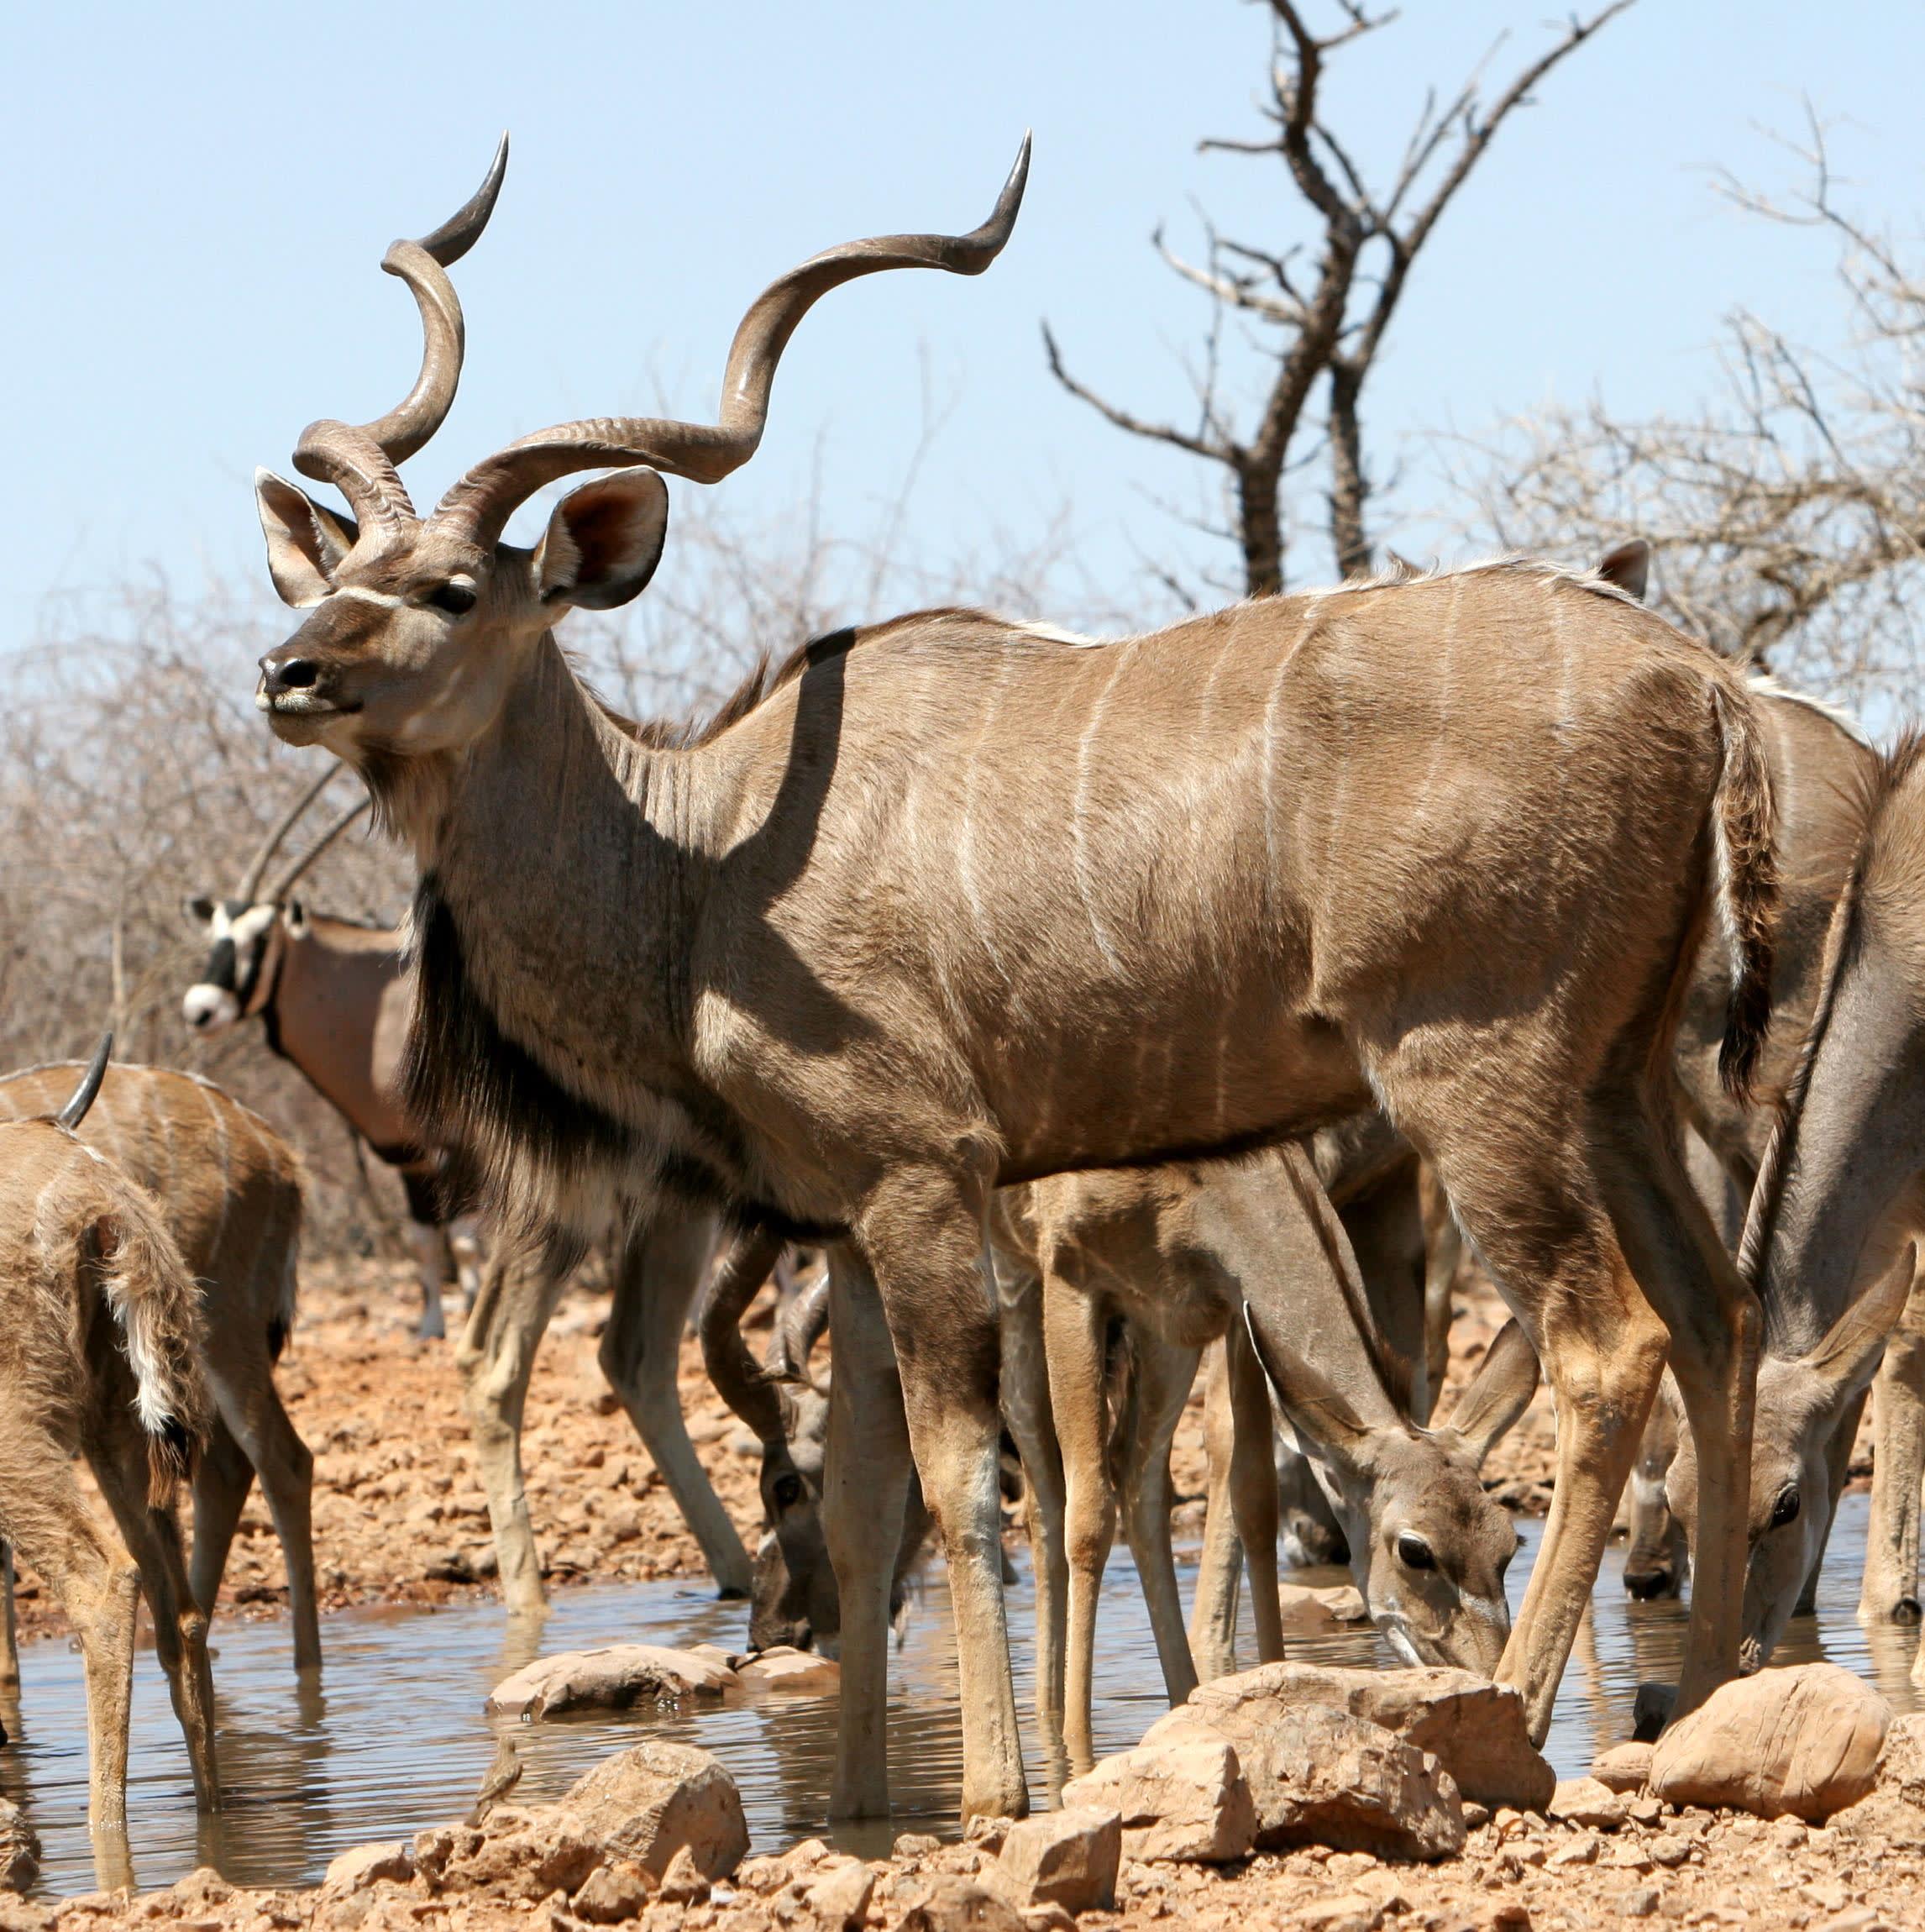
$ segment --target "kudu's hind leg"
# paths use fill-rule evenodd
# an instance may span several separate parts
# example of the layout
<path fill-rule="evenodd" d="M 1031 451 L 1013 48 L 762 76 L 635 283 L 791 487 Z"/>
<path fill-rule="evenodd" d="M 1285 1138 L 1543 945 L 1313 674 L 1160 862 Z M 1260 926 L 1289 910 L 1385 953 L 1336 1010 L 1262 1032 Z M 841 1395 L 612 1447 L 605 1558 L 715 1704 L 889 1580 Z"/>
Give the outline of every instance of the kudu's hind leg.
<path fill-rule="evenodd" d="M 1225 1342 L 1209 1347 L 1204 1416 L 1209 1483 L 1204 1533 L 1189 1627 L 1189 1643 L 1199 1676 L 1205 1681 L 1234 1672 L 1242 1558 L 1231 1499 L 1231 1467 L 1235 1431 Z"/>
<path fill-rule="evenodd" d="M 1002 1342 L 1001 1400 L 1003 1413 L 1022 1465 L 1025 1488 L 1036 1616 L 1034 1696 L 1040 1735 L 1051 1764 L 1051 1783 L 1059 1788 L 1065 1773 L 1053 1761 L 1064 1758 L 1065 1672 L 1068 1573 L 1066 1540 L 1066 1478 L 1050 1394 L 1041 1281 L 1032 1273 L 1008 1272 L 996 1266 Z"/>
<path fill-rule="evenodd" d="M 858 1231 L 875 1269 L 897 1350 L 906 1420 L 926 1500 L 942 1536 L 956 1621 L 964 1749 L 962 1815 L 1025 1816 L 1028 1805 L 1017 1727 L 1002 1583 L 999 1477 L 999 1340 L 992 1287 L 985 1281 L 983 1256 L 986 1194 L 970 1179 L 908 1168 L 889 1177 L 862 1218 Z"/>
<path fill-rule="evenodd" d="M 288 1581 L 296 1669 L 303 1672 L 317 1669 L 322 1663 L 312 1521 L 312 1454 L 299 1435 L 280 1399 L 265 1348 L 259 1346 L 245 1371 L 237 1376 L 227 1362 L 209 1369 L 222 1418 L 259 1480 L 281 1549 Z M 195 1590 L 210 1616 L 212 1598 L 201 1596 L 202 1573 L 199 1533 L 199 1485 L 196 1483 Z M 214 1571 L 212 1584 L 218 1589 L 220 1572 Z"/>
<path fill-rule="evenodd" d="M 1670 1331 L 1670 1359 L 1696 1446 L 1700 1475 L 1689 1626 L 1675 1715 L 1684 1715 L 1738 1672 L 1747 1557 L 1754 1399 L 1763 1316 L 1757 1298 L 1744 1284 L 1665 1133 L 1630 1098 L 1606 1093 L 1592 1102 L 1597 1166 L 1623 1250 L 1645 1296 Z"/>
<path fill-rule="evenodd" d="M 1169 1453 L 1195 1377 L 1199 1351 L 1165 1343 L 1138 1329 L 1131 1337 L 1136 1367 L 1118 1458 L 1117 1480 L 1125 1534 L 1136 1566 L 1172 1706 L 1185 1702 L 1199 1680 L 1184 1627 L 1171 1540 L 1170 1520 L 1172 1500 Z"/>
<path fill-rule="evenodd" d="M 1101 1299 L 1046 1278 L 1043 1301 L 1051 1401 L 1064 1471 L 1064 1530 L 1067 1581 L 1063 1740 L 1073 1775 L 1083 1775 L 1094 1763 L 1092 1724 L 1094 1632 L 1104 1572 L 1115 1538 L 1116 1500 L 1109 1472 L 1105 1333 L 1108 1311 Z"/>
<path fill-rule="evenodd" d="M 0 1539 L 0 1691 L 16 1691 L 19 1684 L 14 1555 L 12 1543 Z"/>
<path fill-rule="evenodd" d="M 1858 1616 L 1861 1622 L 1917 1623 L 1921 1619 L 1918 1583 L 1921 1484 L 1925 1479 L 1925 1271 L 1920 1271 L 1902 1316 L 1889 1338 L 1874 1389 L 1875 1437 L 1870 1523 Z"/>
<path fill-rule="evenodd" d="M 1539 1552 L 1497 1675 L 1523 1690 L 1533 1740 L 1540 1744 L 1548 1730 L 1557 1688 L 1592 1592 L 1616 1509 L 1665 1362 L 1666 1330 L 1639 1289 L 1579 1148 L 1541 1139 L 1542 1129 L 1514 1146 L 1466 1149 L 1460 1160 L 1434 1134 L 1429 1137 L 1459 1213 L 1534 1345 L 1556 1402 L 1558 1428 L 1554 1496 Z M 1461 1100 L 1456 1118 L 1496 1118 L 1494 1107 L 1471 1115 Z"/>
<path fill-rule="evenodd" d="M 841 1622 L 841 1691 L 831 1815 L 838 1818 L 887 1817 L 889 1807 L 886 1747 L 887 1668 L 891 1629 L 890 1593 L 912 1473 L 910 1447 L 894 1355 L 877 1285 L 865 1262 L 850 1247 L 831 1248 L 830 1320 L 834 1352 L 821 1503 L 823 1533 L 837 1587 Z"/>
<path fill-rule="evenodd" d="M 491 1522 L 502 1598 L 512 1615 L 539 1614 L 546 1607 L 539 1558 L 525 1489 L 521 1451 L 522 1426 L 534 1357 L 566 1278 L 555 1242 L 516 1243 L 496 1232 L 475 1306 L 457 1347 L 456 1359 Z"/>
<path fill-rule="evenodd" d="M 704 1277 L 714 1244 L 714 1221 L 708 1214 L 665 1205 L 623 1247 L 616 1270 L 612 1308 L 598 1352 L 601 1368 L 618 1396 L 704 1556 L 721 1595 L 745 1598 L 751 1588 L 751 1559 L 690 1441 L 680 1402 L 678 1378 L 681 1341 L 689 1310 Z"/>
<path fill-rule="evenodd" d="M 193 1506 L 193 1536 L 189 1574 L 193 1597 L 211 1619 L 236 1530 L 255 1476 L 254 1467 L 221 1415 L 215 1416 L 207 1445 L 196 1464 L 191 1485 Z"/>
<path fill-rule="evenodd" d="M 10 1428 L 5 1457 L 7 1513 L 3 1527 L 10 1544 L 39 1577 L 73 1626 L 83 1659 L 89 1758 L 89 1827 L 97 1833 L 124 1834 L 131 1692 L 139 1585 L 137 1567 L 123 1550 L 116 1548 L 82 1499 L 70 1459 L 56 1445 Z M 126 1856 L 123 1835 L 118 1845 L 96 1846 L 97 1861 L 105 1867 Z"/>
<path fill-rule="evenodd" d="M 1285 1655 L 1278 1588 L 1277 1550 L 1280 1524 L 1279 1494 L 1273 1452 L 1275 1432 L 1269 1384 L 1240 1320 L 1233 1324 L 1226 1336 L 1229 1398 L 1234 1420 L 1230 1493 L 1233 1517 L 1249 1576 L 1253 1623 L 1260 1663 L 1280 1661 Z"/>
<path fill-rule="evenodd" d="M 100 1432 L 101 1450 L 89 1457 L 97 1482 L 140 1572 L 140 1583 L 152 1614 L 156 1651 L 168 1680 L 171 1700 L 186 1744 L 197 1809 L 207 1813 L 220 1809 L 214 1700 L 207 1644 L 208 1617 L 197 1602 L 191 1585 L 178 1519 L 172 1507 L 149 1504 L 147 1438 L 130 1420 Z"/>

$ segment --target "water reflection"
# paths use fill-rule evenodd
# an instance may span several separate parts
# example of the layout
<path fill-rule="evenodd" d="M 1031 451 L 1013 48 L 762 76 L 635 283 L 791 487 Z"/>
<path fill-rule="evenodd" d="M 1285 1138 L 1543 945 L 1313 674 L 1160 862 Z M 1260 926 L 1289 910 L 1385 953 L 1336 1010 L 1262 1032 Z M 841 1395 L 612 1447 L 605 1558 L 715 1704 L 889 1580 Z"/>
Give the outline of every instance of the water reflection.
<path fill-rule="evenodd" d="M 480 1704 L 491 1684 L 535 1653 L 616 1641 L 740 1643 L 747 1612 L 685 1585 L 648 1584 L 574 1590 L 560 1596 L 543 1628 L 511 1622 L 497 1605 L 343 1612 L 327 1620 L 325 1685 L 296 1684 L 286 1625 L 223 1624 L 217 1634 L 222 1764 L 228 1810 L 197 1827 L 185 1752 L 150 1652 L 138 1665 L 129 1795 L 132 1856 L 142 1886 L 162 1885 L 204 1861 L 244 1884 L 311 1882 L 342 1848 L 407 1832 L 464 1812 L 497 1744 Z M 770 1850 L 826 1829 L 835 1715 L 833 1699 L 785 1696 L 724 1707 L 512 1728 L 526 1767 L 518 1799 L 553 1798 L 601 1757 L 646 1732 L 700 1744 L 720 1754 L 742 1786 L 756 1846 Z M 95 1882 L 88 1838 L 81 1660 L 58 1643 L 25 1646 L 20 1704 L 0 1704 L 17 1746 L 0 1751 L 0 1791 L 25 1808 L 45 1842 L 48 1890 L 89 1890 Z M 939 1576 L 930 1582 L 892 1667 L 891 1776 L 899 1808 L 893 1821 L 835 1833 L 851 1849 L 873 1855 L 904 1829 L 952 1830 L 960 1777 L 960 1730 L 948 1601 Z M 1548 1751 L 1563 1774 L 1581 1771 L 1600 1746 L 1629 1735 L 1637 1684 L 1674 1680 L 1683 1648 L 1684 1611 L 1674 1603 L 1633 1604 L 1623 1596 L 1613 1550 L 1560 1695 Z M 1789 1662 L 1824 1656 L 1869 1676 L 1901 1710 L 1917 1706 L 1909 1678 L 1916 1630 L 1861 1631 L 1854 1618 L 1867 1499 L 1844 1500 L 1817 1619 L 1795 1622 L 1780 1656 Z M 1096 1743 L 1100 1751 L 1130 1746 L 1164 1707 L 1153 1646 L 1126 1556 L 1110 1567 L 1097 1659 Z M 1388 1665 L 1388 1649 L 1365 1627 L 1292 1638 L 1292 1654 L 1309 1660 Z M 1013 1629 L 1031 1627 L 1027 1577 L 1010 1593 Z M 1032 1728 L 1025 1734 L 1034 1793 L 1042 1791 L 1042 1749 Z M 1018 1704 L 1027 1708 L 1027 1643 L 1018 1656 Z M 1534 1556 L 1540 1525 L 1527 1523 L 1525 1557 Z M 1512 1587 L 1521 1595 L 1529 1562 L 1518 1562 Z M 1255 1656 L 1246 1618 L 1240 1654 Z"/>

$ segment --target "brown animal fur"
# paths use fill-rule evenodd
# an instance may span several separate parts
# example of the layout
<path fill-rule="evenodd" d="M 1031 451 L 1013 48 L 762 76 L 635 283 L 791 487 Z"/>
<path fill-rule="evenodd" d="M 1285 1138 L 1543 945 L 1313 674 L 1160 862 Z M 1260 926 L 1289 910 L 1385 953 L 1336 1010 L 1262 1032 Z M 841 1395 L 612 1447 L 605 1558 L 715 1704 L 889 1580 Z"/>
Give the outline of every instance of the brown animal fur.
<path fill-rule="evenodd" d="M 0 1531 L 43 1578 L 75 1626 L 87 1679 L 91 1824 L 110 1836 L 124 1830 L 128 1719 L 134 1656 L 136 1581 L 152 1608 L 157 1647 L 188 1746 L 198 1803 L 213 1809 L 218 1799 L 206 1619 L 190 1585 L 172 1499 L 176 1473 L 191 1469 L 211 1430 L 213 1410 L 198 1369 L 204 1347 L 199 1294 L 154 1201 L 115 1165 L 48 1117 L 0 1123 L 0 1289 L 8 1300 L 0 1327 Z M 71 1467 L 76 1453 L 86 1454 L 120 1532 L 120 1548 L 82 1500 Z"/>
<path fill-rule="evenodd" d="M 712 479 L 753 449 L 779 344 L 813 297 L 850 273 L 905 261 L 979 268 L 1014 216 L 1007 193 L 994 223 L 963 243 L 854 244 L 772 287 L 739 336 L 722 427 L 574 425 L 479 466 L 429 519 L 417 519 L 380 450 L 418 448 L 418 428 L 319 426 L 302 459 L 356 494 L 366 534 L 270 477 L 258 492 L 277 587 L 307 612 L 296 635 L 264 658 L 260 701 L 276 732 L 356 764 L 422 865 L 416 928 L 422 983 L 410 1065 L 410 1105 L 475 1152 L 527 1210 L 585 1222 L 610 1189 L 676 1188 L 776 1232 L 842 1232 L 875 1281 L 838 1274 L 831 1319 L 840 1351 L 824 1505 L 838 1576 L 887 1577 L 860 1547 L 899 1520 L 908 1446 L 884 1410 L 899 1368 L 910 1441 L 947 1548 L 957 1621 L 968 1814 L 1025 1806 L 1008 1660 L 995 1510 L 997 1327 L 978 1263 L 993 1188 L 1070 1170 L 1225 1153 L 1298 1135 L 1377 1101 L 1427 1158 L 1526 1325 L 1560 1401 L 1558 1500 L 1503 1663 L 1541 1734 L 1668 1344 L 1705 1461 L 1701 1562 L 1680 1704 L 1688 1709 L 1735 1667 L 1757 1309 L 1688 1188 L 1676 1148 L 1667 1059 L 1698 938 L 1715 904 L 1744 959 L 1728 1064 L 1736 1079 L 1756 1059 L 1772 882 L 1770 784 L 1736 674 L 1602 581 L 1518 563 L 1249 604 L 1146 637 L 1081 646 L 977 617 L 905 617 L 827 650 L 701 747 L 658 750 L 616 729 L 571 674 L 549 627 L 569 602 L 606 608 L 637 593 L 660 555 L 667 492 L 645 469 L 585 485 L 562 501 L 535 555 L 495 539 L 521 484 L 601 464 L 653 464 Z M 882 1709 L 887 1598 L 843 1589 L 844 1722 L 833 1809 L 884 1809 L 867 1726 Z M 454 391 L 446 356 L 433 388 L 438 422 Z"/>

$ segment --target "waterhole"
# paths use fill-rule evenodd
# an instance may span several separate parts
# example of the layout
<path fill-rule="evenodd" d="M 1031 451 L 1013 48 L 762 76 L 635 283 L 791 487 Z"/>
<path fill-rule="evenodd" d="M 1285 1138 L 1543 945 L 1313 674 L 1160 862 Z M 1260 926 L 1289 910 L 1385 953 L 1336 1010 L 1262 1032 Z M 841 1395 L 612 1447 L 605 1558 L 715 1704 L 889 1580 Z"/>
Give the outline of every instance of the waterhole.
<path fill-rule="evenodd" d="M 741 1645 L 747 1611 L 684 1584 L 590 1587 L 561 1593 L 538 1638 L 492 1604 L 344 1611 L 324 1620 L 325 1677 L 318 1690 L 296 1686 L 286 1623 L 221 1623 L 215 1637 L 224 1814 L 197 1822 L 185 1753 L 151 1650 L 137 1660 L 129 1804 L 134 1866 L 143 1888 L 167 1884 L 199 1864 L 213 1864 L 237 1884 L 283 1887 L 317 1881 L 332 1856 L 349 1845 L 401 1836 L 464 1812 L 496 1748 L 496 1731 L 480 1709 L 492 1683 L 534 1654 L 619 1641 Z M 549 1800 L 606 1755 L 648 1734 L 695 1743 L 718 1753 L 741 1787 L 755 1848 L 774 1851 L 816 1832 L 872 1856 L 902 1830 L 954 1830 L 962 1748 L 948 1597 L 937 1567 L 926 1582 L 891 1667 L 890 1768 L 897 1813 L 889 1824 L 828 1831 L 835 1699 L 774 1694 L 732 1705 L 497 1728 L 512 1730 L 526 1767 L 515 1802 Z M 55 1641 L 24 1646 L 18 1706 L 0 1701 L 13 1744 L 0 1752 L 0 1791 L 25 1808 L 44 1843 L 44 1890 L 87 1891 L 96 1882 L 87 1834 L 84 1709 L 79 1656 Z M 1581 1772 L 1600 1746 L 1629 1736 L 1636 1685 L 1676 1679 L 1685 1619 L 1678 1604 L 1631 1603 L 1621 1589 L 1622 1549 L 1613 1548 L 1560 1694 L 1547 1752 L 1563 1776 Z M 1870 1677 L 1901 1710 L 1917 1707 L 1909 1679 L 1916 1630 L 1861 1630 L 1854 1617 L 1869 1500 L 1856 1494 L 1843 1499 L 1814 1617 L 1796 1621 L 1775 1662 L 1828 1657 Z M 1120 1551 L 1109 1567 L 1097 1642 L 1095 1727 L 1099 1751 L 1132 1746 L 1165 1706 L 1153 1647 L 1130 1559 Z M 1390 1665 L 1388 1648 L 1366 1627 L 1291 1639 L 1292 1656 L 1334 1662 Z M 1028 1709 L 1031 1597 L 1025 1564 L 1010 1595 L 1020 1708 Z M 1511 1582 L 1515 1604 L 1542 1526 L 1529 1520 Z M 1041 1755 L 1025 1723 L 1032 1797 L 1041 1797 Z M 1343 1582 L 1341 1572 L 1298 1572 L 1301 1582 Z M 1246 1609 L 1240 1658 L 1255 1661 Z"/>

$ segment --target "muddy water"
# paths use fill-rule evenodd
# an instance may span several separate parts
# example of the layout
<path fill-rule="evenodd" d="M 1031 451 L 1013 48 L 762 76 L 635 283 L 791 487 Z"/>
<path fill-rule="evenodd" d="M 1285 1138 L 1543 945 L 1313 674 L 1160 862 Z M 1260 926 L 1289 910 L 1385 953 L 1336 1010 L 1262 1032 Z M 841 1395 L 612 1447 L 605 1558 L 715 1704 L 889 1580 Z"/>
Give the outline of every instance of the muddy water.
<path fill-rule="evenodd" d="M 293 1682 L 286 1625 L 224 1624 L 217 1632 L 222 1771 L 229 1807 L 218 1823 L 196 1824 L 185 1756 L 150 1651 L 138 1665 L 129 1808 L 134 1869 L 144 1888 L 165 1883 L 202 1862 L 250 1885 L 312 1882 L 344 1847 L 405 1834 L 464 1811 L 496 1743 L 480 1705 L 492 1683 L 532 1655 L 533 1634 L 512 1628 L 497 1606 L 475 1604 L 437 1613 L 401 1609 L 342 1612 L 324 1623 L 325 1684 L 304 1694 Z M 603 1756 L 648 1733 L 698 1743 L 719 1753 L 742 1787 L 756 1846 L 773 1850 L 825 1828 L 835 1719 L 834 1700 L 785 1696 L 686 1714 L 648 1714 L 512 1728 L 527 1767 L 517 1799 L 551 1798 Z M 0 1752 L 0 1791 L 25 1806 L 45 1843 L 45 1886 L 55 1893 L 90 1889 L 94 1881 L 86 1821 L 84 1714 L 78 1657 L 57 1643 L 27 1646 L 20 1709 L 0 1705 L 15 1745 Z M 949 1606 L 939 1575 L 929 1583 L 892 1669 L 892 1781 L 899 1810 L 891 1824 L 837 1835 L 852 1849 L 873 1853 L 903 1829 L 952 1830 L 961 1767 Z M 1684 1621 L 1678 1605 L 1629 1603 L 1613 1549 L 1558 1704 L 1548 1754 L 1566 1774 L 1582 1769 L 1599 1744 L 1627 1736 L 1636 1684 L 1675 1678 Z M 682 1585 L 643 1584 L 580 1589 L 563 1594 L 538 1641 L 545 1651 L 617 1641 L 740 1643 L 747 1613 Z M 1915 1631 L 1863 1632 L 1854 1617 L 1867 1504 L 1857 1495 L 1844 1501 L 1816 1619 L 1796 1624 L 1777 1662 L 1826 1656 L 1871 1677 L 1901 1709 L 1915 1707 L 1908 1679 Z M 1164 1706 L 1153 1649 L 1128 1559 L 1112 1563 L 1098 1641 L 1098 1748 L 1132 1745 Z M 1333 1662 L 1388 1664 L 1388 1650 L 1366 1629 L 1292 1639 L 1292 1655 Z M 1031 1628 L 1027 1577 L 1010 1593 L 1013 1628 Z M 1513 1582 L 1520 1593 L 1540 1526 L 1530 1522 Z M 1020 1645 L 1018 1702 L 1027 1704 L 1027 1641 Z M 1041 1791 L 1041 1758 L 1031 1737 L 1031 1789 Z"/>

